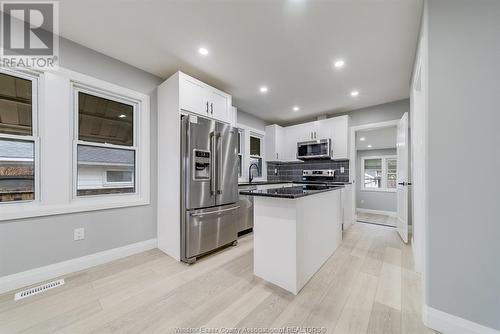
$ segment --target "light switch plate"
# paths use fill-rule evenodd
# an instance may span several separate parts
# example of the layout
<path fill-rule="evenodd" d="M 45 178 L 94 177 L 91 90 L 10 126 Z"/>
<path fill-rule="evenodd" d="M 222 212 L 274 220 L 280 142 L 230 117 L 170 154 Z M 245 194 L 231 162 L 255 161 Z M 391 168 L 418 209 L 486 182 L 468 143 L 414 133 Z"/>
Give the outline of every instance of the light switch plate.
<path fill-rule="evenodd" d="M 74 230 L 74 241 L 83 240 L 85 237 L 85 232 L 84 228 L 77 228 L 75 229 Z"/>

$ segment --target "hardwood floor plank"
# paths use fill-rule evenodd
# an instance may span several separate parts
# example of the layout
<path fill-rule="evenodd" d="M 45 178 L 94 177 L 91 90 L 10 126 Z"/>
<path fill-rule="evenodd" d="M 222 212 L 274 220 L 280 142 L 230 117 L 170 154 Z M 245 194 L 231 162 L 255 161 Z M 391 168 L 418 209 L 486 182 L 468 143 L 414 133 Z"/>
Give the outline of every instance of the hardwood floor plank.
<path fill-rule="evenodd" d="M 376 302 L 373 305 L 367 330 L 367 334 L 401 334 L 401 311 L 395 309 L 389 306 Z"/>
<path fill-rule="evenodd" d="M 339 320 L 333 332 L 335 334 L 365 334 L 367 330 L 373 303 L 378 283 L 378 278 L 374 276 L 360 272 L 357 275 L 353 283 L 353 287 L 350 295 L 344 307 Z"/>

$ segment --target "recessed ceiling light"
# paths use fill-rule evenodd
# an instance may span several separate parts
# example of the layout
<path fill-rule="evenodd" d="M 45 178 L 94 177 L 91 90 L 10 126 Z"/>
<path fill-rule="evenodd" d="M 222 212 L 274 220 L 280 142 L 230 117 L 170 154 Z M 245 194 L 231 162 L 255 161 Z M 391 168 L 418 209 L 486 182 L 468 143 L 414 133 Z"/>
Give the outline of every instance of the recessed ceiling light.
<path fill-rule="evenodd" d="M 364 137 L 359 138 L 360 141 L 365 141 L 366 138 Z"/>
<path fill-rule="evenodd" d="M 371 144 L 366 147 L 371 148 L 372 148 L 372 145 Z"/>
<path fill-rule="evenodd" d="M 351 91 L 350 95 L 353 97 L 355 97 L 359 95 L 359 91 L 355 90 Z"/>
<path fill-rule="evenodd" d="M 300 107 L 296 106 L 294 106 L 293 108 L 293 112 L 294 111 L 296 112 L 300 110 Z"/>
<path fill-rule="evenodd" d="M 117 117 L 121 118 L 125 118 L 127 116 L 125 114 L 121 114 Z"/>
<path fill-rule="evenodd" d="M 261 86 L 259 89 L 260 92 L 263 93 L 267 93 L 268 91 L 268 87 L 266 86 Z"/>
<path fill-rule="evenodd" d="M 199 53 L 204 56 L 208 55 L 209 52 L 207 48 L 202 47 L 201 46 L 198 50 Z"/>
<path fill-rule="evenodd" d="M 334 63 L 334 67 L 338 69 L 339 69 L 343 67 L 344 67 L 345 63 L 345 61 L 341 59 L 337 60 Z"/>

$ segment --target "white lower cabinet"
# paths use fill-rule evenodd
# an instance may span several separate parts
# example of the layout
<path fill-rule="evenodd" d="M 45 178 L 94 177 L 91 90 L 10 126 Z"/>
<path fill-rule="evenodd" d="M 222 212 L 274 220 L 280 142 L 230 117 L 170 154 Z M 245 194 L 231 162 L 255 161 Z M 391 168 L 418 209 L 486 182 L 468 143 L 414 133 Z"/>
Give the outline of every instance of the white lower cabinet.
<path fill-rule="evenodd" d="M 353 185 L 351 184 L 346 184 L 344 188 L 342 190 L 342 204 L 343 220 L 342 218 L 343 224 L 343 228 L 344 230 L 348 228 L 354 221 L 354 216 L 353 193 Z"/>

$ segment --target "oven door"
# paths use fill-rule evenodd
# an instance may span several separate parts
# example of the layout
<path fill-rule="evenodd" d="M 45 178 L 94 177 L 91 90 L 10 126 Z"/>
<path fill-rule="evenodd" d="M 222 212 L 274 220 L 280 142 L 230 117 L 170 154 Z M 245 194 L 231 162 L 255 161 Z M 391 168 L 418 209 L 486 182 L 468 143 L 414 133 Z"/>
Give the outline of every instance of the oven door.
<path fill-rule="evenodd" d="M 297 158 L 302 160 L 313 159 L 331 159 L 331 139 L 323 139 L 321 140 L 317 140 L 305 142 L 301 142 L 297 144 Z"/>

